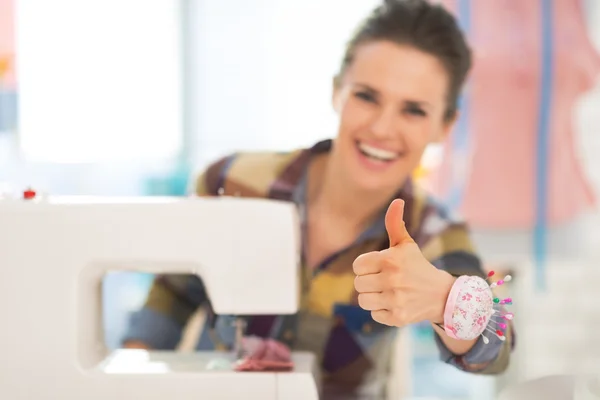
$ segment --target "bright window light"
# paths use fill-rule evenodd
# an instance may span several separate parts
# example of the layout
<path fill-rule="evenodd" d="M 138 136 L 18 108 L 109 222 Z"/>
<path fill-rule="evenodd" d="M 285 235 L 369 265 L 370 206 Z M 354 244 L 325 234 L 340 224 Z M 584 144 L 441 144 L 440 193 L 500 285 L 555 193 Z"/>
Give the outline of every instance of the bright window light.
<path fill-rule="evenodd" d="M 333 78 L 339 67 L 346 43 L 359 22 L 368 15 L 381 0 L 305 0 L 300 2 L 284 0 L 206 0 L 191 2 L 191 58 L 195 66 L 189 88 L 192 93 L 194 113 L 190 117 L 194 121 L 195 159 L 200 169 L 222 155 L 237 151 L 287 150 L 312 145 L 316 141 L 335 136 L 337 132 L 337 118 L 331 104 Z"/>
<path fill-rule="evenodd" d="M 27 161 L 65 163 L 81 163 L 132 160 L 162 159 L 174 156 L 178 153 L 182 144 L 182 79 L 180 2 L 169 0 L 31 0 L 17 2 L 17 71 L 19 78 L 19 129 L 21 149 Z"/>

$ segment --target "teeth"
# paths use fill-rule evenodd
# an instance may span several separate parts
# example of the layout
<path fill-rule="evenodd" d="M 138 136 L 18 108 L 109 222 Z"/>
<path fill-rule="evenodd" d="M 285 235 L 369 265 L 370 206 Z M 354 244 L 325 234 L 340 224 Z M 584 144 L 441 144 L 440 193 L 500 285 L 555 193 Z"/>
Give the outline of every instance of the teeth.
<path fill-rule="evenodd" d="M 359 141 L 358 145 L 359 149 L 368 156 L 382 160 L 387 161 L 395 160 L 398 156 L 398 154 L 393 152 L 373 147 L 370 146 Z"/>

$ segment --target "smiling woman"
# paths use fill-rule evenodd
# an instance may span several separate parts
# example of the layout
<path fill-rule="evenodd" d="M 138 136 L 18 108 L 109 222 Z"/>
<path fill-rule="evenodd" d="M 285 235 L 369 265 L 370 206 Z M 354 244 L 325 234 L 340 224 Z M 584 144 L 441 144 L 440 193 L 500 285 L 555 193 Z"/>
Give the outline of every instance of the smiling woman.
<path fill-rule="evenodd" d="M 471 64 L 471 53 L 453 17 L 443 8 L 422 0 L 388 0 L 375 9 L 360 27 L 348 46 L 340 68 L 333 81 L 333 106 L 337 114 L 337 138 L 320 142 L 309 148 L 286 152 L 234 153 L 213 163 L 195 182 L 195 193 L 202 196 L 235 195 L 246 197 L 264 197 L 296 203 L 301 212 L 303 232 L 302 273 L 302 309 L 295 315 L 269 317 L 251 317 L 246 334 L 272 338 L 295 349 L 318 353 L 324 379 L 322 399 L 384 398 L 396 328 L 417 322 L 442 323 L 445 303 L 456 276 L 466 275 L 485 276 L 470 241 L 465 223 L 456 220 L 410 180 L 428 144 L 442 140 L 454 126 L 458 95 Z M 201 281 L 195 276 L 157 276 L 144 308 L 134 315 L 124 346 L 173 349 L 181 337 L 182 328 L 199 306 L 210 306 Z M 508 324 L 502 338 L 490 336 L 489 341 L 453 339 L 435 324 L 441 359 L 462 370 L 481 373 L 499 373 L 507 367 L 512 343 L 511 328 Z M 220 338 L 233 338 L 233 328 L 219 319 L 215 328 Z M 199 339 L 198 349 L 212 349 L 216 345 L 206 330 Z M 233 345 L 232 340 L 217 344 Z"/>
<path fill-rule="evenodd" d="M 386 190 L 388 195 L 397 187 L 418 164 L 424 150 L 430 143 L 442 140 L 452 125 L 451 114 L 448 110 L 447 96 L 449 77 L 443 65 L 436 56 L 414 47 L 385 40 L 378 40 L 356 45 L 352 50 L 352 64 L 345 67 L 336 82 L 334 101 L 334 106 L 340 117 L 339 133 L 334 154 L 340 153 L 339 157 L 345 164 L 341 169 L 351 179 L 373 189 L 377 187 Z"/>

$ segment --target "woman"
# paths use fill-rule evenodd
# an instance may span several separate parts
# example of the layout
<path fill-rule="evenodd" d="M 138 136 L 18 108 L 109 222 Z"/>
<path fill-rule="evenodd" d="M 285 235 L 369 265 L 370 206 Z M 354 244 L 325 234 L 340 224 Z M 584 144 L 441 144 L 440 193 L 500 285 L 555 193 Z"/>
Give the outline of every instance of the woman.
<path fill-rule="evenodd" d="M 321 142 L 310 148 L 287 153 L 243 153 L 230 155 L 211 165 L 197 180 L 196 193 L 203 196 L 235 194 L 248 197 L 264 197 L 295 202 L 303 213 L 303 267 L 305 271 L 301 311 L 295 316 L 258 316 L 251 318 L 245 334 L 273 338 L 297 350 L 311 351 L 319 355 L 323 376 L 323 398 L 365 396 L 372 398 L 383 396 L 396 327 L 427 320 L 433 324 L 442 359 L 464 370 L 482 373 L 498 373 L 506 368 L 512 340 L 510 328 L 506 333 L 507 341 L 490 336 L 490 342 L 453 340 L 435 324 L 441 322 L 444 304 L 455 275 L 483 275 L 479 259 L 473 252 L 465 225 L 450 219 L 449 215 L 411 182 L 410 177 L 428 144 L 442 140 L 451 130 L 457 115 L 457 98 L 471 64 L 470 51 L 453 17 L 442 8 L 420 0 L 395 1 L 389 0 L 373 11 L 350 41 L 338 75 L 334 80 L 333 105 L 339 117 L 339 130 L 335 140 Z M 125 342 L 127 347 L 173 349 L 180 339 L 182 328 L 192 313 L 207 300 L 200 280 L 192 276 L 160 276 L 155 281 L 145 307 L 135 315 Z M 216 334 L 202 332 L 198 349 L 228 348 L 232 344 L 233 332 L 230 321 L 221 317 L 216 320 Z"/>

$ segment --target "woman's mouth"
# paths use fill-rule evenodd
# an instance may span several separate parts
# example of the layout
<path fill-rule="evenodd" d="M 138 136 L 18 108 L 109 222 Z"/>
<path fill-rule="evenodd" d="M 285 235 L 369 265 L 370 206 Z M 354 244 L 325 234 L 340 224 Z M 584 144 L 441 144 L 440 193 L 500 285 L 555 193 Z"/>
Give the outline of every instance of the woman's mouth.
<path fill-rule="evenodd" d="M 375 161 L 382 163 L 390 163 L 397 160 L 401 157 L 401 153 L 396 152 L 372 146 L 358 140 L 356 143 L 358 151 L 364 156 L 370 160 Z"/>

